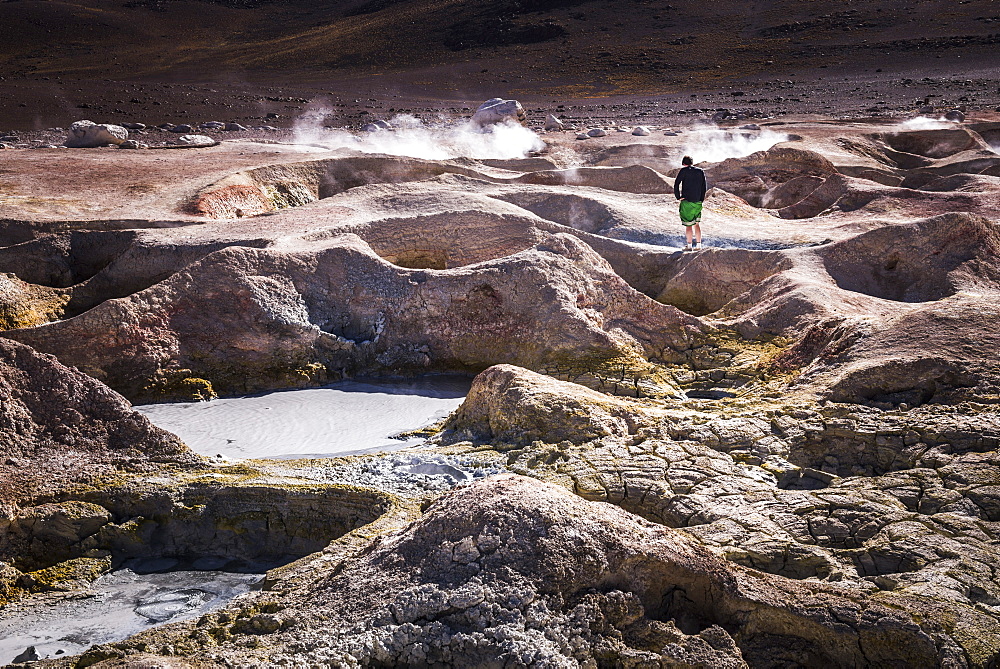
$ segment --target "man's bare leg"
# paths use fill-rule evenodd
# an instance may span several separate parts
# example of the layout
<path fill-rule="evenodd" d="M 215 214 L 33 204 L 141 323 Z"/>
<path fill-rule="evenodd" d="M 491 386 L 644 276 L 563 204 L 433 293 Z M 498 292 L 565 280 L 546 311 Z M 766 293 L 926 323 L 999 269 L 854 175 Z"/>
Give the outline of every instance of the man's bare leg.
<path fill-rule="evenodd" d="M 692 227 L 698 227 L 696 226 L 685 226 L 686 241 L 687 247 L 691 248 L 693 235 Z"/>
<path fill-rule="evenodd" d="M 697 245 L 700 246 L 702 241 L 702 234 L 700 226 L 700 223 L 693 225 L 694 230 L 694 234 L 696 241 Z M 690 235 L 690 227 L 689 229 L 689 237 Z M 690 244 L 690 238 L 689 241 Z"/>

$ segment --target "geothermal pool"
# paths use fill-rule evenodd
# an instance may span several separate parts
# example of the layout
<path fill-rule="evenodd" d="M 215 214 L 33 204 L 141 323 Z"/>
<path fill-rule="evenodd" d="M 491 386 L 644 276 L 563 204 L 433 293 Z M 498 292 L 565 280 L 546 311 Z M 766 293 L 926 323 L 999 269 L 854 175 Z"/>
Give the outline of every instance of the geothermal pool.
<path fill-rule="evenodd" d="M 63 593 L 37 595 L 8 606 L 0 617 L 0 664 L 6 665 L 29 647 L 34 647 L 38 658 L 60 658 L 84 652 L 92 645 L 117 641 L 159 624 L 187 620 L 218 608 L 238 595 L 254 589 L 264 575 L 260 573 L 239 573 L 203 570 L 216 566 L 193 564 L 194 569 L 158 573 L 139 573 L 130 569 L 121 569 L 102 576 L 87 589 L 68 596 Z M 135 566 L 141 572 L 146 570 Z"/>
<path fill-rule="evenodd" d="M 441 420 L 460 405 L 469 390 L 471 380 L 465 377 L 442 376 L 403 381 L 346 381 L 319 388 L 282 391 L 243 397 L 218 399 L 207 402 L 147 405 L 134 407 L 156 425 L 179 436 L 194 451 L 208 456 L 222 455 L 229 458 L 273 458 L 324 457 L 399 449 L 421 443 L 422 438 L 392 439 L 395 434 L 425 427 Z"/>

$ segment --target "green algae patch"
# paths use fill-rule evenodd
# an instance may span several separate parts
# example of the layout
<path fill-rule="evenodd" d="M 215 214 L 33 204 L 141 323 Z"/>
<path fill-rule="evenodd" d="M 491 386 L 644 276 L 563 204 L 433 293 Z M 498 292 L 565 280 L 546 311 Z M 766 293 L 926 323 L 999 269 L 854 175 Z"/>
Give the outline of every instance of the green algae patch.
<path fill-rule="evenodd" d="M 25 587 L 33 592 L 62 591 L 69 591 L 85 587 L 101 576 L 109 572 L 112 567 L 112 561 L 110 555 L 101 557 L 82 557 L 69 560 L 50 567 L 25 574 L 21 581 Z"/>
<path fill-rule="evenodd" d="M 318 199 L 316 194 L 305 185 L 294 181 L 278 181 L 259 185 L 260 190 L 275 209 L 281 209 L 302 206 Z"/>
<path fill-rule="evenodd" d="M 161 401 L 179 401 L 183 402 L 204 401 L 215 399 L 217 395 L 210 381 L 193 375 L 192 369 L 180 369 L 178 370 L 161 370 L 153 377 L 147 380 L 140 390 L 139 395 L 144 398 L 155 398 Z"/>
<path fill-rule="evenodd" d="M 670 367 L 649 361 L 639 356 L 568 356 L 564 359 L 546 363 L 539 372 L 560 380 L 573 382 L 610 395 L 630 397 L 674 397 L 679 395 L 679 387 Z"/>
<path fill-rule="evenodd" d="M 55 288 L 26 283 L 13 274 L 0 273 L 0 330 L 10 330 L 35 327 L 61 318 L 71 297 L 71 290 Z"/>

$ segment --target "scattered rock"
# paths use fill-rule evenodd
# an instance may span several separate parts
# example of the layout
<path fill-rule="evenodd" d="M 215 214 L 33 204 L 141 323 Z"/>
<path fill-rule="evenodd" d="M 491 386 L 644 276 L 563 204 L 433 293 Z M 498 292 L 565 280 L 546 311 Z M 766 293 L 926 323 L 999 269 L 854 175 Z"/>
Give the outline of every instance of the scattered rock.
<path fill-rule="evenodd" d="M 949 121 L 956 122 L 964 122 L 965 118 L 965 114 L 961 110 L 957 109 L 953 109 L 945 112 L 944 118 Z"/>
<path fill-rule="evenodd" d="M 585 140 L 590 138 L 590 134 L 583 132 L 576 134 L 576 139 L 579 140 Z"/>
<path fill-rule="evenodd" d="M 500 98 L 493 98 L 483 103 L 476 111 L 471 120 L 472 124 L 479 127 L 485 127 L 501 123 L 516 123 L 522 125 L 527 125 L 527 118 L 521 103 L 515 100 L 504 100 Z"/>
<path fill-rule="evenodd" d="M 731 113 L 727 110 L 719 110 L 714 113 L 711 118 L 712 122 L 717 124 L 722 122 L 731 117 Z"/>
<path fill-rule="evenodd" d="M 224 125 L 224 130 L 228 132 L 235 132 L 246 131 L 247 129 L 246 127 L 238 123 L 233 122 L 229 122 Z"/>
<path fill-rule="evenodd" d="M 122 126 L 129 130 L 134 130 L 138 131 L 145 130 L 147 126 L 145 124 L 136 122 L 131 122 L 127 123 L 121 123 Z"/>
<path fill-rule="evenodd" d="M 119 145 L 128 138 L 128 132 L 124 127 L 107 124 L 96 124 L 88 120 L 80 120 L 70 125 L 70 133 L 65 143 L 68 148 L 92 148 L 110 145 Z"/>
<path fill-rule="evenodd" d="M 194 148 L 201 147 L 209 147 L 218 145 L 219 141 L 211 137 L 205 135 L 187 134 L 180 137 L 172 144 L 175 146 L 190 147 Z"/>
<path fill-rule="evenodd" d="M 148 148 L 148 144 L 134 140 L 127 140 L 118 145 L 118 149 L 144 149 Z"/>
<path fill-rule="evenodd" d="M 38 655 L 34 646 L 29 646 L 22 652 L 12 659 L 13 664 L 38 661 L 40 658 Z"/>
<path fill-rule="evenodd" d="M 933 114 L 935 110 L 933 106 L 929 105 L 922 105 L 918 107 L 917 112 L 922 115 Z"/>
<path fill-rule="evenodd" d="M 758 124 L 752 123 L 750 124 L 746 124 L 739 127 L 743 130 L 755 131 L 759 131 L 762 129 Z"/>
<path fill-rule="evenodd" d="M 648 136 L 652 133 L 649 128 L 645 126 L 636 126 L 632 131 L 632 135 L 637 136 Z"/>
<path fill-rule="evenodd" d="M 608 134 L 604 129 L 600 128 L 592 128 L 585 133 L 590 137 L 595 138 L 600 137 L 604 137 Z"/>
<path fill-rule="evenodd" d="M 378 120 L 371 122 L 364 125 L 361 130 L 364 132 L 376 132 L 392 130 L 393 126 L 388 122 L 384 120 Z"/>
<path fill-rule="evenodd" d="M 174 125 L 167 129 L 174 133 L 191 133 L 196 129 L 189 124 L 180 124 L 178 125 Z"/>
<path fill-rule="evenodd" d="M 544 125 L 544 129 L 550 131 L 559 131 L 564 130 L 565 127 L 562 121 L 561 121 L 555 116 L 550 114 L 547 118 Z"/>
<path fill-rule="evenodd" d="M 218 121 L 209 121 L 198 124 L 199 129 L 204 130 L 221 130 L 225 128 L 226 124 L 222 122 Z"/>

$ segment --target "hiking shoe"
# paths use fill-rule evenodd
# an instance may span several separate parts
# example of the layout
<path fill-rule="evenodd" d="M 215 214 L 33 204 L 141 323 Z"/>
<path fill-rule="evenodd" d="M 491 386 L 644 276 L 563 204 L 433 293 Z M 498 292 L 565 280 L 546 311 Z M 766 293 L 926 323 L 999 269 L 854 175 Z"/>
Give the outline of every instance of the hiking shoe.
<path fill-rule="evenodd" d="M 683 249 L 683 251 L 690 251 L 692 250 L 692 246 L 690 244 L 686 244 Z"/>
<path fill-rule="evenodd" d="M 703 246 L 701 242 L 699 242 L 694 245 L 694 249 L 697 250 L 702 250 L 703 248 Z"/>

